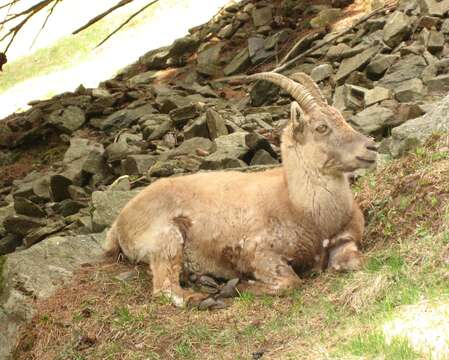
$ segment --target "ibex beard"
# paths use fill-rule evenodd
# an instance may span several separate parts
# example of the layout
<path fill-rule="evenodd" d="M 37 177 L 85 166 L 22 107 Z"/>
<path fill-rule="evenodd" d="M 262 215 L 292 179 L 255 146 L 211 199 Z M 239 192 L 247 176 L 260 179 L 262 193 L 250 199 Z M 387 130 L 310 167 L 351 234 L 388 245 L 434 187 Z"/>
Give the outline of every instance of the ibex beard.
<path fill-rule="evenodd" d="M 290 93 L 295 100 L 291 106 L 291 118 L 282 135 L 282 167 L 255 173 L 227 172 L 211 172 L 158 180 L 143 190 L 124 207 L 108 233 L 105 249 L 110 254 L 121 252 L 131 260 L 150 264 L 153 280 L 153 294 L 166 294 L 177 307 L 196 302 L 207 296 L 181 287 L 179 278 L 185 271 L 206 274 L 225 279 L 236 278 L 253 280 L 241 284 L 240 290 L 247 290 L 257 294 L 280 294 L 300 286 L 301 280 L 298 274 L 301 270 L 315 268 L 319 265 L 339 270 L 356 270 L 362 265 L 362 255 L 359 248 L 364 226 L 363 216 L 353 197 L 346 174 L 357 169 L 371 167 L 376 159 L 376 147 L 374 141 L 351 129 L 338 110 L 326 104 L 318 87 L 311 78 L 301 72 L 289 78 L 276 73 L 259 73 L 249 78 L 271 81 Z"/>

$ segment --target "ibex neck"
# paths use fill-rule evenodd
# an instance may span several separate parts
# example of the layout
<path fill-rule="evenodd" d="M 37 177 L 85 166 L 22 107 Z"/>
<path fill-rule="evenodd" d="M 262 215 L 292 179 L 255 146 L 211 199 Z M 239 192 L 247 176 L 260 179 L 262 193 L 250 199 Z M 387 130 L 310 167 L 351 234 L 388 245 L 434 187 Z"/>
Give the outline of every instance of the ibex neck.
<path fill-rule="evenodd" d="M 291 145 L 288 147 L 284 147 L 282 155 L 285 177 L 287 184 L 290 202 L 294 209 L 303 216 L 307 216 L 322 232 L 326 236 L 331 236 L 334 232 L 339 230 L 349 219 L 352 209 L 352 205 L 353 199 L 349 184 L 344 174 L 337 176 L 333 176 L 323 175 L 312 159 L 307 159 L 301 151 L 300 147 L 296 145 Z"/>

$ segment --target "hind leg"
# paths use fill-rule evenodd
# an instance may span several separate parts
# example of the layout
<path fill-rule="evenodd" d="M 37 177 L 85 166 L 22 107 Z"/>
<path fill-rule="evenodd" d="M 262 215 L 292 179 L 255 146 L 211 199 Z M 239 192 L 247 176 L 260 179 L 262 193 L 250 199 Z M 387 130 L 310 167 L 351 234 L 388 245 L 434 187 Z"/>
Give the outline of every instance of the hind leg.
<path fill-rule="evenodd" d="M 207 297 L 207 295 L 195 292 L 189 289 L 183 289 L 180 285 L 180 278 L 183 268 L 183 247 L 184 239 L 182 233 L 176 225 L 170 225 L 164 232 L 157 235 L 157 246 L 149 252 L 148 257 L 153 279 L 153 296 L 164 295 L 169 297 L 173 304 L 178 307 L 183 307 L 190 304 L 195 304 Z"/>

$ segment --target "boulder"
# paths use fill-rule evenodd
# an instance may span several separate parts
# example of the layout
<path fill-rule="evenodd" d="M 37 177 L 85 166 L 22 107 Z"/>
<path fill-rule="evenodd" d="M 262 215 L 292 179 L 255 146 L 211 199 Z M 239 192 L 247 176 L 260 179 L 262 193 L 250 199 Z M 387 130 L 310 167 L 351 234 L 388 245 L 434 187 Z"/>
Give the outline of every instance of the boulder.
<path fill-rule="evenodd" d="M 380 79 L 377 85 L 393 90 L 399 86 L 403 82 L 411 79 L 420 78 L 427 64 L 423 57 L 418 55 L 410 54 L 405 56 L 392 65 L 382 79 Z"/>
<path fill-rule="evenodd" d="M 258 8 L 254 8 L 252 11 L 252 15 L 253 23 L 256 28 L 259 27 L 266 25 L 270 25 L 273 21 L 272 8 L 267 6 L 267 7 Z"/>
<path fill-rule="evenodd" d="M 199 152 L 203 152 L 207 154 L 213 153 L 216 148 L 215 144 L 207 138 L 203 137 L 194 137 L 184 141 L 180 146 L 162 154 L 159 159 L 163 160 L 170 159 L 182 155 L 198 155 Z"/>
<path fill-rule="evenodd" d="M 206 122 L 206 116 L 204 113 L 203 115 L 199 117 L 189 125 L 184 128 L 184 138 L 186 139 L 190 139 L 196 137 L 200 137 L 209 138 L 209 133 Z"/>
<path fill-rule="evenodd" d="M 156 78 L 157 80 L 158 74 L 160 72 L 151 70 L 151 71 L 144 72 L 134 76 L 128 80 L 131 86 L 143 85 L 152 83 Z"/>
<path fill-rule="evenodd" d="M 228 76 L 233 75 L 237 73 L 242 72 L 247 69 L 250 65 L 251 64 L 251 60 L 248 49 L 244 48 L 238 53 L 236 55 L 231 61 L 228 65 L 225 66 L 224 70 L 223 70 L 225 75 Z"/>
<path fill-rule="evenodd" d="M 206 125 L 208 130 L 209 136 L 210 139 L 213 140 L 221 136 L 226 135 L 228 134 L 228 130 L 226 126 L 226 123 L 222 116 L 216 111 L 212 109 L 208 109 L 206 112 Z"/>
<path fill-rule="evenodd" d="M 22 245 L 22 237 L 17 235 L 13 234 L 10 233 L 2 237 L 0 234 L 0 256 L 14 252 L 18 247 Z M 0 260 L 0 278 L 1 276 L 1 258 Z M 0 295 L 1 293 L 1 278 L 0 280 Z"/>
<path fill-rule="evenodd" d="M 266 165 L 279 164 L 279 162 L 270 155 L 271 154 L 266 151 L 267 150 L 261 149 L 256 152 L 251 160 L 250 165 Z"/>
<path fill-rule="evenodd" d="M 197 60 L 197 66 L 196 71 L 201 74 L 212 76 L 220 72 L 220 67 L 219 65 L 221 52 L 224 44 L 221 42 L 216 43 L 211 43 L 207 44 L 199 49 Z"/>
<path fill-rule="evenodd" d="M 378 54 L 369 63 L 366 68 L 366 73 L 368 77 L 372 80 L 376 80 L 380 79 L 385 72 L 401 57 L 399 55 L 389 54 Z"/>
<path fill-rule="evenodd" d="M 436 16 L 443 17 L 449 10 L 449 0 L 418 0 L 421 10 L 422 14 L 427 14 L 432 16 Z"/>
<path fill-rule="evenodd" d="M 132 191 L 95 191 L 92 195 L 92 205 L 93 209 L 92 216 L 92 224 L 94 232 L 100 232 L 111 225 L 121 210 L 128 202 L 141 191 L 135 190 Z"/>
<path fill-rule="evenodd" d="M 181 128 L 188 122 L 188 120 L 195 118 L 200 114 L 198 107 L 194 104 L 192 104 L 172 110 L 169 114 L 171 119 L 176 127 Z"/>
<path fill-rule="evenodd" d="M 37 229 L 46 225 L 46 221 L 42 219 L 29 217 L 24 215 L 12 215 L 5 218 L 3 222 L 3 225 L 6 231 L 13 234 L 23 237 L 32 231 Z"/>
<path fill-rule="evenodd" d="M 276 55 L 275 51 L 267 51 L 265 47 L 265 38 L 260 36 L 255 36 L 248 39 L 248 49 L 250 58 L 252 63 L 255 64 L 262 62 Z"/>
<path fill-rule="evenodd" d="M 61 109 L 53 111 L 48 118 L 48 122 L 60 130 L 69 134 L 78 129 L 86 122 L 86 117 L 84 111 L 78 107 L 74 106 L 68 106 L 68 107 Z"/>
<path fill-rule="evenodd" d="M 427 45 L 428 50 L 433 54 L 440 52 L 443 48 L 445 43 L 445 38 L 443 34 L 434 30 L 433 29 L 430 33 Z"/>
<path fill-rule="evenodd" d="M 393 156 L 398 156 L 410 150 L 429 139 L 434 133 L 447 133 L 449 130 L 449 118 L 447 115 L 449 112 L 449 95 L 436 104 L 436 105 L 431 111 L 420 117 L 408 121 L 392 130 L 392 142 L 390 146 L 390 151 Z"/>
<path fill-rule="evenodd" d="M 128 128 L 135 124 L 139 119 L 146 115 L 151 114 L 156 112 L 156 110 L 151 104 L 147 104 L 136 108 L 119 110 L 108 116 L 101 124 L 101 130 L 108 130 L 115 129 L 120 130 L 124 128 Z"/>
<path fill-rule="evenodd" d="M 364 101 L 364 105 L 366 106 L 370 106 L 380 102 L 391 98 L 391 91 L 388 89 L 381 87 L 375 87 L 372 89 L 368 90 L 365 92 Z"/>
<path fill-rule="evenodd" d="M 324 9 L 319 12 L 317 16 L 313 18 L 310 22 L 312 28 L 320 28 L 325 27 L 330 24 L 334 22 L 341 16 L 342 10 L 338 8 L 327 8 L 329 9 Z"/>
<path fill-rule="evenodd" d="M 160 139 L 173 128 L 173 123 L 169 115 L 165 114 L 152 114 L 142 117 L 140 122 L 143 134 L 144 139 L 149 141 L 157 139 Z"/>
<path fill-rule="evenodd" d="M 87 264 L 93 264 L 103 260 L 103 253 L 98 241 L 103 241 L 104 236 L 77 236 L 75 237 L 56 237 L 45 240 L 26 250 L 6 255 L 4 262 L 0 260 L 0 275 L 2 279 L 0 283 L 0 359 L 10 359 L 15 348 L 19 333 L 20 326 L 31 320 L 36 311 L 34 305 L 35 301 L 47 298 L 54 293 L 57 289 L 70 281 L 76 271 Z"/>
<path fill-rule="evenodd" d="M 425 88 L 421 80 L 417 78 L 411 79 L 403 82 L 394 90 L 396 99 L 401 102 L 409 102 L 416 101 L 422 99 L 425 94 Z"/>
<path fill-rule="evenodd" d="M 16 213 L 19 214 L 28 216 L 33 217 L 39 217 L 41 218 L 46 216 L 46 214 L 42 209 L 42 208 L 33 202 L 25 198 L 21 197 L 15 197 L 14 202 L 14 208 Z"/>
<path fill-rule="evenodd" d="M 449 74 L 443 74 L 438 76 L 430 78 L 426 82 L 429 91 L 431 91 L 437 93 L 446 94 L 449 90 Z"/>
<path fill-rule="evenodd" d="M 52 200 L 56 202 L 59 202 L 64 200 L 70 198 L 69 187 L 73 184 L 72 180 L 65 176 L 61 174 L 57 174 L 50 177 L 50 192 Z"/>
<path fill-rule="evenodd" d="M 390 123 L 393 120 L 395 115 L 390 109 L 383 107 L 379 105 L 374 105 L 365 109 L 361 112 L 354 116 L 349 119 L 349 123 L 353 125 L 358 130 L 366 134 L 371 134 L 377 132 L 382 129 Z"/>
<path fill-rule="evenodd" d="M 372 46 L 367 49 L 361 53 L 353 57 L 343 60 L 334 79 L 338 83 L 340 83 L 348 76 L 353 72 L 358 70 L 362 68 L 377 54 L 380 49 L 380 46 Z"/>
<path fill-rule="evenodd" d="M 411 30 L 411 25 L 410 18 L 402 12 L 396 10 L 389 18 L 384 28 L 383 41 L 389 46 L 393 48 L 400 44 L 404 40 L 405 40 L 410 36 Z"/>
<path fill-rule="evenodd" d="M 150 167 L 156 163 L 157 156 L 145 154 L 139 154 L 137 155 L 131 155 L 126 158 L 121 164 L 122 168 L 122 173 L 129 175 L 141 175 L 146 174 Z"/>
<path fill-rule="evenodd" d="M 310 75 L 315 82 L 319 82 L 324 80 L 330 77 L 333 73 L 333 67 L 329 64 L 322 64 L 320 65 L 319 65 L 313 69 Z"/>

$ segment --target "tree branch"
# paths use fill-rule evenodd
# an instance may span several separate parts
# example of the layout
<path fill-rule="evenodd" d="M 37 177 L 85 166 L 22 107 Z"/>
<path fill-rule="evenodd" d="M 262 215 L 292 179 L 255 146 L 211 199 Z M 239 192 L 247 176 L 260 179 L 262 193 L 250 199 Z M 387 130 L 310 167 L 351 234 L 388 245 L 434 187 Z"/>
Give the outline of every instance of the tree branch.
<path fill-rule="evenodd" d="M 152 5 L 156 4 L 155 3 L 159 2 L 159 0 L 154 0 L 147 4 L 136 12 L 134 13 L 126 20 L 119 26 L 110 34 L 95 47 L 96 48 L 97 48 L 103 44 L 108 40 L 115 34 L 119 31 L 135 17 Z"/>
<path fill-rule="evenodd" d="M 114 11 L 128 4 L 135 0 L 121 0 L 121 1 L 109 9 L 102 13 L 96 16 L 90 20 L 84 25 L 79 28 L 71 34 L 75 35 L 89 27 L 105 17 Z"/>

